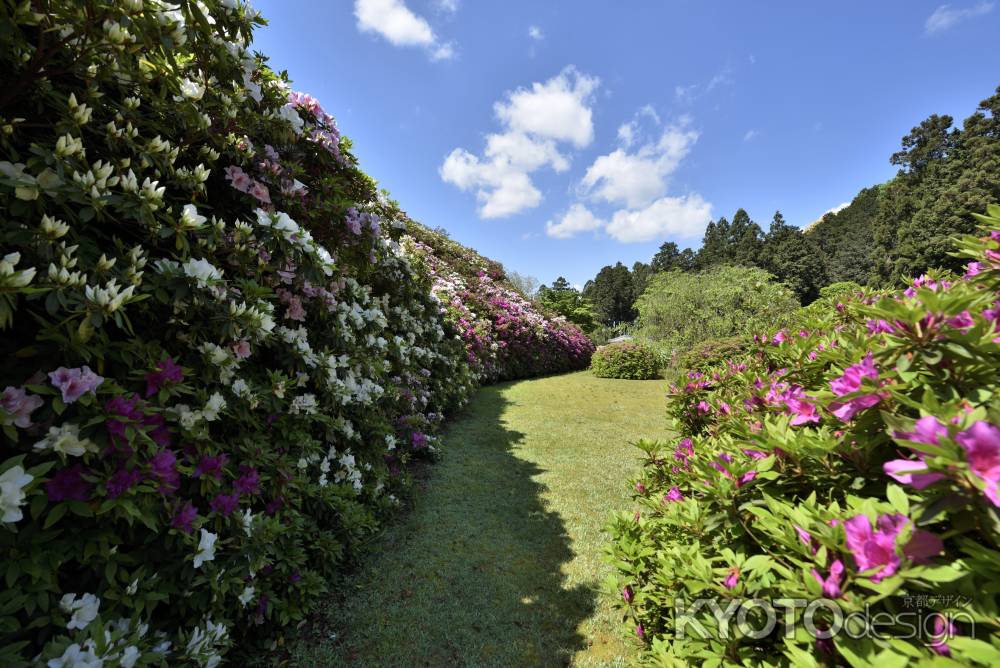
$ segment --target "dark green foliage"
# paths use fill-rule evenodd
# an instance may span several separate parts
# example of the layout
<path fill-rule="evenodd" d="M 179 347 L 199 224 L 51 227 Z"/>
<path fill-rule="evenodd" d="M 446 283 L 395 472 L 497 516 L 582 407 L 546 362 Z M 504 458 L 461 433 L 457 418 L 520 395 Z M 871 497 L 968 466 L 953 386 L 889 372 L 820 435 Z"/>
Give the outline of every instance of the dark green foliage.
<path fill-rule="evenodd" d="M 611 344 L 598 348 L 591 358 L 591 369 L 597 377 L 638 380 L 646 380 L 658 377 L 661 364 L 655 352 L 647 346 L 631 342 L 624 342 Z"/>
<path fill-rule="evenodd" d="M 689 248 L 685 248 L 682 252 L 675 242 L 664 242 L 652 259 L 650 265 L 651 269 L 655 272 L 659 272 L 668 271 L 672 269 L 679 269 L 683 271 L 691 271 L 695 269 L 697 260 L 696 253 Z"/>
<path fill-rule="evenodd" d="M 590 281 L 584 286 L 583 295 L 592 301 L 598 319 L 602 322 L 609 325 L 632 321 L 636 315 L 633 306 L 636 297 L 632 276 L 627 267 L 620 262 L 613 266 L 604 266 L 594 279 Z"/>
<path fill-rule="evenodd" d="M 570 285 L 566 279 L 560 276 L 551 287 L 542 286 L 538 290 L 537 299 L 546 309 L 563 316 L 569 321 L 577 325 L 586 333 L 590 333 L 598 326 L 593 304 L 576 289 Z"/>
<path fill-rule="evenodd" d="M 825 260 L 821 248 L 803 233 L 800 228 L 788 225 L 784 220 L 780 212 L 776 212 L 771 227 L 763 242 L 759 265 L 769 271 L 792 290 L 803 304 L 808 304 L 818 297 L 820 288 L 827 282 L 827 273 Z"/>
<path fill-rule="evenodd" d="M 869 282 L 875 263 L 873 230 L 878 214 L 881 196 L 884 186 L 876 186 L 862 190 L 847 207 L 836 213 L 829 213 L 805 231 L 805 236 L 816 243 L 826 255 L 827 280 L 835 282 L 842 281 L 853 281 L 863 285 Z"/>
<path fill-rule="evenodd" d="M 908 277 L 914 277 L 931 268 L 958 270 L 961 263 L 949 254 L 952 248 L 949 237 L 972 232 L 976 225 L 971 213 L 985 209 L 987 204 L 1000 198 L 1000 180 L 997 176 L 1000 163 L 1000 87 L 993 96 L 981 102 L 976 113 L 966 119 L 961 129 L 952 127 L 952 117 L 933 115 L 911 131 L 902 141 L 903 149 L 892 156 L 892 163 L 901 167 L 899 174 L 885 188 L 874 231 L 876 264 L 873 277 L 879 284 L 890 285 Z"/>

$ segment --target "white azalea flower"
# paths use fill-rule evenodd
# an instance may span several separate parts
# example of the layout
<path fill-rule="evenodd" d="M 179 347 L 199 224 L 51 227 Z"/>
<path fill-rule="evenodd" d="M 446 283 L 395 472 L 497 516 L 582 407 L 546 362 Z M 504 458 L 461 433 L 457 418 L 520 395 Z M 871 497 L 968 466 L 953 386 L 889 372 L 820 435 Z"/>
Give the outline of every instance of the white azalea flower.
<path fill-rule="evenodd" d="M 180 221 L 181 228 L 188 230 L 196 230 L 202 228 L 207 218 L 199 214 L 194 204 L 186 204 L 183 209 Z"/>
<path fill-rule="evenodd" d="M 34 444 L 34 450 L 44 450 L 51 449 L 62 454 L 79 457 L 88 452 L 96 452 L 98 448 L 96 444 L 88 438 L 79 438 L 79 426 L 71 423 L 65 423 L 58 427 L 50 427 L 48 432 L 42 440 Z"/>
<path fill-rule="evenodd" d="M 204 529 L 201 529 L 199 546 L 194 558 L 193 564 L 195 568 L 200 568 L 204 562 L 215 560 L 215 544 L 218 538 L 217 534 L 211 533 Z"/>
<path fill-rule="evenodd" d="M 197 259 L 191 258 L 181 266 L 185 275 L 196 280 L 197 285 L 203 288 L 208 286 L 212 282 L 222 279 L 223 272 L 214 266 L 206 259 Z"/>
<path fill-rule="evenodd" d="M 20 466 L 14 466 L 0 475 L 0 521 L 7 523 L 16 522 L 22 520 L 23 514 L 20 508 L 25 501 L 24 487 L 33 480 L 33 476 L 26 474 L 24 469 Z"/>
<path fill-rule="evenodd" d="M 71 618 L 67 626 L 67 630 L 84 629 L 97 617 L 100 604 L 100 600 L 97 596 L 87 593 L 78 598 L 73 593 L 67 593 L 60 599 L 60 607 L 66 614 L 71 614 Z"/>
<path fill-rule="evenodd" d="M 101 668 L 104 664 L 103 660 L 94 653 L 93 649 L 89 647 L 83 648 L 80 644 L 75 643 L 68 646 L 61 657 L 49 660 L 47 663 L 47 668 Z"/>
<path fill-rule="evenodd" d="M 180 85 L 181 92 L 184 98 L 195 100 L 200 100 L 205 92 L 205 87 L 198 83 L 189 79 L 185 78 Z"/>
<path fill-rule="evenodd" d="M 255 591 L 254 587 L 248 585 L 239 596 L 238 599 L 244 608 L 253 599 Z"/>

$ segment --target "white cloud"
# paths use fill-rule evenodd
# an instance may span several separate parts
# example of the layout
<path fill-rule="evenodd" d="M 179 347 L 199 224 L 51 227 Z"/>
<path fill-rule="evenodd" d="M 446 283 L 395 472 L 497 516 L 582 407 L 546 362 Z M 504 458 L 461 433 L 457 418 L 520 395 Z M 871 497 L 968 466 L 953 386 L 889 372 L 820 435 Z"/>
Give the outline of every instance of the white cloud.
<path fill-rule="evenodd" d="M 583 75 L 570 66 L 545 83 L 534 83 L 530 89 L 518 89 L 509 93 L 493 107 L 497 118 L 504 127 L 502 132 L 488 135 L 483 156 L 479 157 L 462 148 L 456 148 L 447 156 L 440 170 L 441 178 L 463 190 L 475 190 L 480 205 L 478 214 L 483 218 L 500 218 L 509 216 L 538 205 L 543 197 L 530 178 L 531 173 L 547 166 L 559 173 L 569 169 L 569 159 L 559 151 L 559 143 L 568 143 L 580 147 L 588 145 L 593 137 L 591 98 L 598 84 L 598 79 Z"/>
<path fill-rule="evenodd" d="M 459 0 L 437 0 L 437 7 L 439 11 L 450 13 L 454 13 L 458 11 L 459 5 Z"/>
<path fill-rule="evenodd" d="M 498 102 L 494 107 L 497 117 L 511 129 L 561 141 L 568 141 L 580 148 L 589 145 L 593 138 L 592 110 L 588 104 L 599 83 L 598 79 L 580 73 L 570 66 L 546 83 L 533 83 L 530 89 L 523 88 L 508 93 L 506 101 Z"/>
<path fill-rule="evenodd" d="M 597 230 L 605 226 L 605 221 L 598 218 L 584 205 L 576 203 L 555 223 L 551 220 L 546 223 L 546 234 L 550 237 L 562 239 L 568 239 L 582 232 Z"/>
<path fill-rule="evenodd" d="M 824 212 L 820 217 L 821 218 L 829 214 L 834 214 L 839 212 L 846 208 L 850 205 L 850 202 L 844 202 Z"/>
<path fill-rule="evenodd" d="M 529 37 L 534 40 L 539 41 L 544 40 L 544 34 L 541 28 L 535 25 L 529 26 L 528 33 Z"/>
<path fill-rule="evenodd" d="M 621 203 L 631 208 L 643 207 L 666 193 L 667 178 L 675 171 L 698 137 L 698 133 L 685 127 L 685 123 L 666 127 L 657 141 L 644 144 L 634 154 L 620 148 L 609 154 L 598 157 L 588 169 L 581 182 L 582 191 L 590 196 L 614 203 Z M 630 125 L 625 134 L 631 143 L 634 139 L 636 126 Z M 618 135 L 622 138 L 622 128 Z"/>
<path fill-rule="evenodd" d="M 427 20 L 411 11 L 403 0 L 355 0 L 354 11 L 359 30 L 380 35 L 395 46 L 414 46 L 426 48 L 433 60 L 445 60 L 455 56 L 454 44 L 440 42 Z"/>
<path fill-rule="evenodd" d="M 972 7 L 961 9 L 954 8 L 948 4 L 939 6 L 927 19 L 925 23 L 925 30 L 928 35 L 933 34 L 947 30 L 964 20 L 988 14 L 994 9 L 994 2 L 980 2 Z"/>
<path fill-rule="evenodd" d="M 759 130 L 753 129 L 749 129 L 745 134 L 743 138 L 743 142 L 748 142 L 752 141 L 757 138 L 760 134 Z"/>
<path fill-rule="evenodd" d="M 648 206 L 639 210 L 631 211 L 622 210 L 615 213 L 611 221 L 605 228 L 607 233 L 618 241 L 623 243 L 644 242 L 669 236 L 688 238 L 695 238 L 702 235 L 711 218 L 711 204 L 707 202 L 698 194 L 691 194 L 679 197 L 663 197 L 654 201 Z"/>

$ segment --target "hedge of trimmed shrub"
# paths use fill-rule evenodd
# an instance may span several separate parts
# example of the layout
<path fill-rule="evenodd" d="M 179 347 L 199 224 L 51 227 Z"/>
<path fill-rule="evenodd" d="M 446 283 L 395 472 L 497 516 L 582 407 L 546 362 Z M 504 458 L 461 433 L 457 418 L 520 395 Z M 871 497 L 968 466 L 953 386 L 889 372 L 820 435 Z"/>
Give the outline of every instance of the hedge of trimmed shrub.
<path fill-rule="evenodd" d="M 8 4 L 1 19 L 0 68 L 6 76 L 0 99 L 0 439 L 0 665 L 98 666 L 216 665 L 232 646 L 245 657 L 273 643 L 326 599 L 361 541 L 372 534 L 406 487 L 407 461 L 435 449 L 434 433 L 447 411 L 461 405 L 477 383 L 480 352 L 463 342 L 459 322 L 432 292 L 434 280 L 406 250 L 408 221 L 357 166 L 350 144 L 317 100 L 290 87 L 249 50 L 252 29 L 262 21 L 243 0 L 57 2 Z M 509 363 L 510 373 L 534 371 L 535 356 Z M 569 349 L 542 370 L 551 370 L 577 353 Z"/>
<path fill-rule="evenodd" d="M 961 238 L 958 252 L 971 261 L 962 279 L 936 274 L 919 278 L 904 292 L 837 292 L 800 311 L 794 326 L 756 338 L 752 351 L 703 372 L 692 371 L 685 385 L 673 389 L 670 406 L 679 438 L 670 442 L 642 442 L 647 457 L 635 486 L 638 512 L 614 519 L 612 556 L 623 607 L 646 646 L 647 665 L 807 666 L 1000 665 L 998 586 L 1000 571 L 1000 207 L 991 207 L 984 236 Z M 722 612 L 742 599 L 803 600 L 802 607 L 774 605 L 778 625 L 761 637 L 753 637 L 767 622 L 763 605 L 749 615 L 750 627 L 741 631 L 735 616 L 725 637 L 720 619 L 707 604 L 692 613 L 695 598 L 714 598 Z M 855 618 L 851 634 L 837 631 L 834 604 L 845 614 L 864 613 L 882 636 L 864 636 Z M 805 602 L 820 598 L 830 601 L 805 626 Z"/>
<path fill-rule="evenodd" d="M 526 298 L 510 284 L 501 266 L 439 233 L 419 226 L 412 229 L 406 246 L 432 277 L 434 294 L 440 301 L 448 319 L 456 324 L 469 350 L 468 359 L 478 377 L 488 382 L 520 378 L 561 371 L 586 368 L 594 349 L 593 343 L 579 328 L 564 317 L 544 313 L 539 305 Z"/>
<path fill-rule="evenodd" d="M 595 376 L 605 378 L 644 380 L 658 378 L 661 367 L 660 360 L 654 351 L 647 346 L 640 343 L 626 341 L 608 344 L 600 347 L 594 353 L 591 360 L 591 370 Z"/>

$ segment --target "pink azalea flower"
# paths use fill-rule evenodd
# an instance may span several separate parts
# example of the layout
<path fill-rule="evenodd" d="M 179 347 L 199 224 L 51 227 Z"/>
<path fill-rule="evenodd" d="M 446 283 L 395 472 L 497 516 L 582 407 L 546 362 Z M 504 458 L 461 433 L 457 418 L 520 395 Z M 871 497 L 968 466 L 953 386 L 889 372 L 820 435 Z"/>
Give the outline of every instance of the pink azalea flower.
<path fill-rule="evenodd" d="M 739 569 L 735 567 L 729 569 L 728 576 L 724 579 L 723 584 L 726 588 L 732 590 L 737 586 L 739 578 Z"/>
<path fill-rule="evenodd" d="M 29 427 L 33 424 L 30 418 L 31 413 L 41 407 L 45 403 L 41 397 L 34 395 L 29 395 L 24 388 L 16 388 L 8 385 L 0 396 L 0 407 L 14 418 L 7 418 L 3 419 L 4 425 L 12 422 L 15 426 L 23 429 Z"/>
<path fill-rule="evenodd" d="M 997 486 L 1000 481 L 1000 428 L 990 423 L 983 421 L 978 421 L 968 429 L 956 435 L 955 440 L 966 450 L 966 456 L 971 472 L 985 483 L 984 493 L 995 506 L 1000 506 L 1000 497 Z"/>
<path fill-rule="evenodd" d="M 241 167 L 234 165 L 231 165 L 225 168 L 226 178 L 234 188 L 241 192 L 245 193 L 249 192 L 251 185 L 253 181 L 249 175 L 247 175 Z"/>
<path fill-rule="evenodd" d="M 982 266 L 980 262 L 970 262 L 966 268 L 965 278 L 970 278 L 975 276 L 979 274 L 982 270 Z"/>
<path fill-rule="evenodd" d="M 840 585 L 844 570 L 844 564 L 838 559 L 831 564 L 828 577 L 824 578 L 818 570 L 814 569 L 811 571 L 813 576 L 821 584 L 824 597 L 833 599 L 838 598 L 842 595 Z"/>
<path fill-rule="evenodd" d="M 244 339 L 232 344 L 231 348 L 236 358 L 241 360 L 249 358 L 251 354 L 251 348 L 249 342 Z"/>
<path fill-rule="evenodd" d="M 791 425 L 796 426 L 809 423 L 819 422 L 820 417 L 814 404 L 795 398 L 791 398 L 784 400 L 788 409 L 794 416 L 790 423 Z"/>
<path fill-rule="evenodd" d="M 644 494 L 646 490 L 645 485 L 640 481 L 641 482 L 636 482 L 635 486 L 635 490 L 640 494 Z"/>
<path fill-rule="evenodd" d="M 61 391 L 63 403 L 71 404 L 87 393 L 96 393 L 96 389 L 104 382 L 104 378 L 93 372 L 87 365 L 78 368 L 70 369 L 63 366 L 48 374 L 53 386 Z"/>
<path fill-rule="evenodd" d="M 787 338 L 786 334 L 785 334 L 784 330 L 780 330 L 773 336 L 772 341 L 772 345 L 779 345 L 784 342 Z"/>
<path fill-rule="evenodd" d="M 894 333 L 895 329 L 893 326 L 883 319 L 877 320 L 867 320 L 867 329 L 869 334 L 871 335 L 879 333 Z"/>
<path fill-rule="evenodd" d="M 259 201 L 266 204 L 271 204 L 271 201 L 268 188 L 263 184 L 257 181 L 254 181 L 248 192 Z"/>
<path fill-rule="evenodd" d="M 636 627 L 636 635 L 641 639 L 643 638 L 645 634 L 643 625 L 640 622 Z"/>
<path fill-rule="evenodd" d="M 630 603 L 633 599 L 633 592 L 631 587 L 627 585 L 623 588 L 622 593 L 623 598 L 626 603 Z"/>

